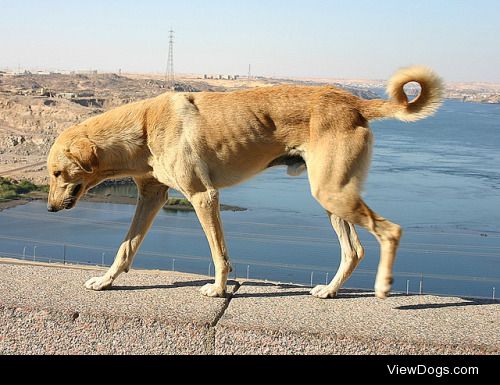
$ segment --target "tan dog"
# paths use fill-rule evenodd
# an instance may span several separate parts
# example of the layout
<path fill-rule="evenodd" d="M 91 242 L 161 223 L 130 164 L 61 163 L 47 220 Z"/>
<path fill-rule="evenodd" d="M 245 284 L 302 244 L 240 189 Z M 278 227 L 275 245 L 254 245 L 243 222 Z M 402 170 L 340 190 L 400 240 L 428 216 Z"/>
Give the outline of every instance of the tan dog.
<path fill-rule="evenodd" d="M 227 277 L 231 269 L 224 238 L 219 211 L 219 189 L 239 183 L 274 165 L 288 165 L 290 174 L 300 173 L 307 166 L 312 194 L 327 212 L 341 243 L 342 260 L 337 274 L 329 285 L 316 287 L 311 292 L 315 297 L 325 298 L 334 296 L 362 259 L 364 252 L 357 235 L 354 225 L 362 226 L 372 233 L 381 245 L 380 259 L 375 286 L 376 296 L 384 299 L 390 292 L 396 251 L 402 234 L 401 228 L 376 214 L 360 199 L 360 192 L 369 168 L 372 149 L 372 133 L 368 125 L 369 120 L 388 118 L 413 121 L 429 116 L 437 110 L 441 102 L 443 87 L 441 80 L 429 69 L 422 67 L 411 67 L 398 71 L 389 83 L 388 90 L 391 100 L 363 100 L 335 87 L 281 86 L 229 93 L 168 93 L 155 98 L 123 106 L 88 120 L 63 132 L 52 147 L 48 159 L 48 168 L 50 175 L 49 212 L 71 209 L 85 192 L 105 179 L 132 176 L 138 186 L 139 196 L 135 215 L 129 231 L 116 256 L 114 263 L 104 276 L 90 279 L 85 285 L 88 289 L 102 290 L 110 287 L 118 275 L 129 270 L 134 256 L 158 212 L 166 202 L 168 189 L 173 188 L 183 193 L 193 205 L 207 237 L 216 269 L 215 283 L 204 286 L 201 291 L 205 296 L 218 297 L 225 295 Z M 421 84 L 421 94 L 410 104 L 402 86 L 412 81 Z"/>

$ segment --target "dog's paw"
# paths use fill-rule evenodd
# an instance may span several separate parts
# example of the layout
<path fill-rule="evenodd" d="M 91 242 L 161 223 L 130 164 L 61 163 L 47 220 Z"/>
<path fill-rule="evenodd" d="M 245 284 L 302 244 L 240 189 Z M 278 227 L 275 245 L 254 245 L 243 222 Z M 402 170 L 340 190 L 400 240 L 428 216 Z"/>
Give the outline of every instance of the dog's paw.
<path fill-rule="evenodd" d="M 112 279 L 104 277 L 95 277 L 90 279 L 85 283 L 85 287 L 90 290 L 99 291 L 105 290 L 110 288 L 112 285 Z"/>
<path fill-rule="evenodd" d="M 337 294 L 337 292 L 332 290 L 333 289 L 329 286 L 323 285 L 318 285 L 310 291 L 310 294 L 317 298 L 324 299 L 330 298 L 334 298 Z"/>
<path fill-rule="evenodd" d="M 225 290 L 219 287 L 214 284 L 207 284 L 201 288 L 200 291 L 204 296 L 215 298 L 220 297 L 225 297 Z"/>
<path fill-rule="evenodd" d="M 376 281 L 375 288 L 375 294 L 377 298 L 381 299 L 385 299 L 389 296 L 393 281 L 393 279 L 391 278 L 387 278 L 385 279 L 381 279 Z"/>

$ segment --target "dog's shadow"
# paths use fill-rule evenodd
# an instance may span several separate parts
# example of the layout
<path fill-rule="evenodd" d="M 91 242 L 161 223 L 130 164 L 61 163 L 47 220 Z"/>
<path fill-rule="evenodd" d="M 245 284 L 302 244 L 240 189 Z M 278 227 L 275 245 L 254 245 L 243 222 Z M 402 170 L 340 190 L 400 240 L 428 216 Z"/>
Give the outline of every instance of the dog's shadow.
<path fill-rule="evenodd" d="M 310 297 L 310 288 L 295 285 L 264 282 L 244 282 L 245 287 L 264 287 L 272 289 L 266 292 L 241 292 L 237 291 L 228 296 L 236 299 L 251 298 Z M 455 307 L 478 306 L 496 304 L 500 303 L 494 300 L 467 298 L 459 298 L 464 301 L 457 302 L 435 303 L 429 303 L 405 305 L 395 307 L 394 310 L 411 311 L 446 308 Z M 194 280 L 192 281 L 179 281 L 171 284 L 142 286 L 113 286 L 110 290 L 117 291 L 165 290 L 188 287 L 200 288 L 206 284 L 213 283 L 213 280 Z M 335 298 L 338 299 L 350 299 L 369 298 L 374 296 L 373 291 L 365 290 L 342 289 Z M 401 293 L 393 293 L 390 297 L 418 297 L 419 295 L 415 294 L 409 295 Z M 228 280 L 228 286 L 239 288 L 241 284 L 233 280 Z"/>
<path fill-rule="evenodd" d="M 237 291 L 229 295 L 233 298 L 261 298 L 284 297 L 293 297 L 310 296 L 310 288 L 290 284 L 286 284 L 262 282 L 244 282 L 245 287 L 266 287 L 275 289 L 267 292 L 247 293 L 242 293 Z M 135 286 L 114 286 L 109 290 L 118 291 L 132 291 L 155 290 L 164 290 L 187 287 L 193 287 L 200 288 L 206 284 L 213 283 L 213 280 L 196 280 L 192 281 L 181 281 L 163 285 Z M 335 298 L 354 298 L 373 297 L 373 292 L 361 290 L 355 290 L 343 289 Z M 233 280 L 228 280 L 228 286 L 239 288 L 241 284 Z M 396 293 L 394 296 L 400 295 Z"/>
<path fill-rule="evenodd" d="M 287 284 L 264 282 L 245 282 L 245 286 L 250 287 L 268 287 L 274 289 L 274 290 L 266 292 L 248 293 L 241 293 L 237 292 L 234 294 L 234 298 L 261 298 L 284 297 L 311 297 L 310 290 L 312 289 L 308 287 L 303 287 L 291 284 Z M 344 289 L 334 298 L 360 298 L 373 296 L 373 292 L 362 290 L 354 290 Z"/>
<path fill-rule="evenodd" d="M 400 306 L 393 308 L 396 310 L 401 310 L 405 311 L 412 310 L 421 310 L 438 309 L 454 307 L 461 308 L 459 307 L 478 306 L 482 306 L 486 305 L 499 304 L 499 302 L 495 300 L 482 299 L 466 298 L 459 298 L 464 301 L 457 302 L 437 303 L 429 303 L 406 305 Z M 414 296 L 420 296 L 418 295 L 411 295 Z"/>
<path fill-rule="evenodd" d="M 198 280 L 194 281 L 187 281 L 175 282 L 171 284 L 165 285 L 159 284 L 161 285 L 137 286 L 113 286 L 110 290 L 117 291 L 136 291 L 153 290 L 172 289 L 186 287 L 198 287 L 200 288 L 205 285 L 213 282 L 213 280 Z M 239 284 L 235 281 L 228 280 L 228 285 L 232 285 Z"/>

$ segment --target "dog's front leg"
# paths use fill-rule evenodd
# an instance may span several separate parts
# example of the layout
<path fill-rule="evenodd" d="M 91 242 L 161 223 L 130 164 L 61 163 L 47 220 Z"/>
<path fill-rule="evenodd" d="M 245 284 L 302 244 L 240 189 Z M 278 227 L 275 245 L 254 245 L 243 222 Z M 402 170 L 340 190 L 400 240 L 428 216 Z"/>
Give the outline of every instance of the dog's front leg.
<path fill-rule="evenodd" d="M 225 297 L 227 280 L 228 275 L 231 270 L 231 266 L 227 255 L 227 251 L 220 216 L 219 195 L 218 191 L 213 189 L 200 193 L 193 194 L 190 198 L 207 238 L 210 247 L 213 260 L 215 267 L 215 284 L 208 284 L 201 288 L 201 293 L 206 296 L 211 297 Z"/>
<path fill-rule="evenodd" d="M 126 237 L 118 251 L 113 264 L 104 276 L 92 278 L 84 284 L 87 289 L 98 291 L 108 289 L 116 278 L 123 272 L 128 272 L 132 264 L 133 259 L 153 221 L 156 215 L 166 202 L 167 198 L 168 187 L 160 184 L 156 181 L 135 179 L 139 193 L 138 201 L 134 217 L 131 225 Z"/>

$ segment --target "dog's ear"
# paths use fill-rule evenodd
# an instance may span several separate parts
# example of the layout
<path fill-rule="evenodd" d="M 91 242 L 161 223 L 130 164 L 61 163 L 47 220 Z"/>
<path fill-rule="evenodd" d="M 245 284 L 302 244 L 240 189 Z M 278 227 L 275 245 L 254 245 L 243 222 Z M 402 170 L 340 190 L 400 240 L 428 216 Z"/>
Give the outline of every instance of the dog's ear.
<path fill-rule="evenodd" d="M 65 151 L 66 156 L 73 161 L 82 169 L 87 173 L 91 173 L 97 168 L 99 164 L 97 154 L 97 148 L 95 144 L 91 142 L 88 138 L 82 138 L 74 141 Z"/>

